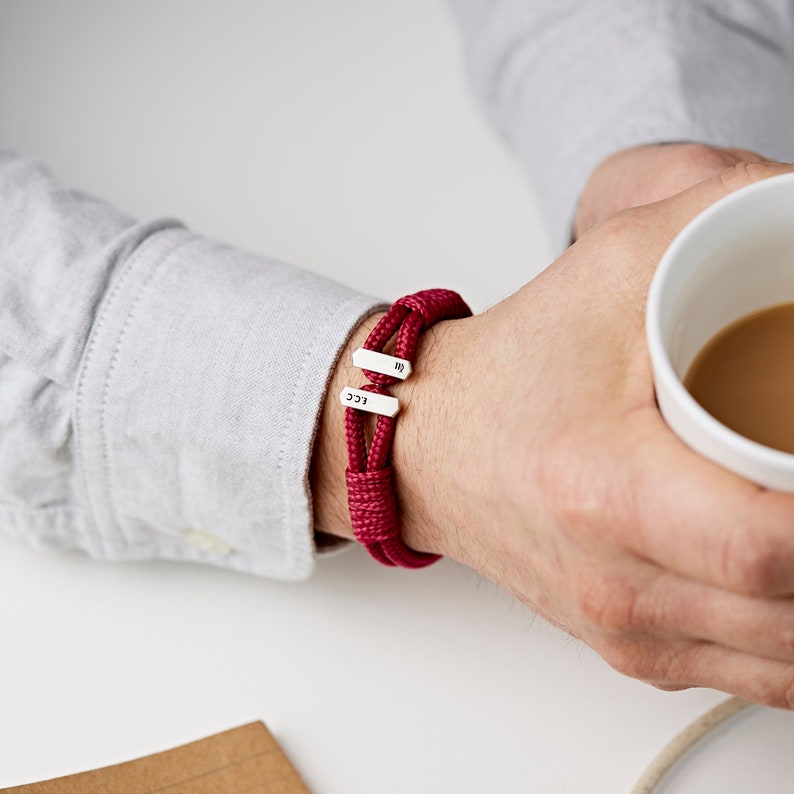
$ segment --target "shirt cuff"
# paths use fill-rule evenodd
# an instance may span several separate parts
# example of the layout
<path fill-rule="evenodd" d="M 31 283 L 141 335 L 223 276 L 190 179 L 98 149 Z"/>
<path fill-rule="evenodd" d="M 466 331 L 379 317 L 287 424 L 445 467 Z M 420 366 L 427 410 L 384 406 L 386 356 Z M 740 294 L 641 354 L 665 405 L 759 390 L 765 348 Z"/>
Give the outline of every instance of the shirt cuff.
<path fill-rule="evenodd" d="M 81 502 L 90 509 L 87 544 L 93 555 L 113 559 L 169 558 L 215 564 L 256 575 L 292 580 L 308 577 L 315 562 L 308 472 L 314 437 L 329 375 L 350 334 L 366 316 L 382 306 L 375 299 L 291 266 L 258 257 L 206 239 L 183 229 L 164 229 L 145 240 L 126 261 L 102 301 L 79 371 L 74 406 L 76 461 Z"/>

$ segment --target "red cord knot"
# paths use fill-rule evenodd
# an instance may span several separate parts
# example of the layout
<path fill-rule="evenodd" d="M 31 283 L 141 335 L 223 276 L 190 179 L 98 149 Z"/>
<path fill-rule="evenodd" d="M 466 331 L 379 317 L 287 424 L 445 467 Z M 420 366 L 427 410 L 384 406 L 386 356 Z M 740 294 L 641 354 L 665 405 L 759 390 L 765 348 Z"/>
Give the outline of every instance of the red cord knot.
<path fill-rule="evenodd" d="M 401 539 L 391 467 L 365 472 L 355 472 L 348 469 L 346 473 L 348 492 L 348 503 L 354 535 L 376 560 L 387 566 L 398 566 L 417 569 L 425 567 L 440 559 L 440 555 L 418 552 L 406 546 Z"/>
<path fill-rule="evenodd" d="M 395 355 L 413 362 L 420 333 L 441 320 L 466 318 L 472 314 L 470 308 L 457 293 L 444 289 L 428 289 L 399 299 L 392 306 L 389 311 L 374 328 L 363 345 L 364 348 L 381 352 L 396 332 Z M 389 386 L 400 381 L 393 376 L 364 370 L 366 377 L 374 384 Z"/>
<path fill-rule="evenodd" d="M 456 292 L 444 289 L 430 289 L 418 292 L 412 295 L 406 296 L 396 301 L 395 305 L 403 306 L 415 312 L 420 316 L 422 323 L 419 330 L 422 331 L 439 321 L 451 319 L 461 319 L 471 315 L 471 311 L 468 306 Z"/>
<path fill-rule="evenodd" d="M 357 540 L 366 546 L 376 543 L 382 543 L 392 539 L 399 535 L 399 527 L 397 519 L 395 494 L 392 479 L 392 470 L 390 466 L 382 469 L 360 473 L 347 470 L 346 475 L 348 491 L 348 501 L 354 534 Z"/>

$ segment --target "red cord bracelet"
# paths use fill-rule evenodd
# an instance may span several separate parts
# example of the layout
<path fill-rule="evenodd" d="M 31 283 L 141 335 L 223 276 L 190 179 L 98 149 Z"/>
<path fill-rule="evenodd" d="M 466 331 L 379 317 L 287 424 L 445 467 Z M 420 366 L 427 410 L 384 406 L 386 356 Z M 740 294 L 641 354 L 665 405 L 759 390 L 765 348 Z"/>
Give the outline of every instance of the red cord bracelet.
<path fill-rule="evenodd" d="M 419 552 L 408 547 L 401 538 L 397 503 L 389 458 L 395 427 L 395 416 L 399 408 L 398 401 L 389 394 L 388 387 L 410 375 L 419 335 L 437 322 L 449 319 L 459 319 L 472 315 L 469 307 L 457 293 L 442 289 L 429 289 L 402 298 L 395 302 L 369 335 L 362 348 L 353 353 L 353 364 L 361 367 L 370 382 L 359 389 L 345 388 L 340 395 L 341 403 L 346 406 L 345 425 L 349 464 L 346 474 L 349 507 L 354 535 L 376 560 L 386 565 L 420 569 L 438 560 L 440 555 Z M 365 418 L 368 412 L 379 414 L 368 454 L 365 436 Z M 381 352 L 396 332 L 395 356 L 386 355 Z"/>

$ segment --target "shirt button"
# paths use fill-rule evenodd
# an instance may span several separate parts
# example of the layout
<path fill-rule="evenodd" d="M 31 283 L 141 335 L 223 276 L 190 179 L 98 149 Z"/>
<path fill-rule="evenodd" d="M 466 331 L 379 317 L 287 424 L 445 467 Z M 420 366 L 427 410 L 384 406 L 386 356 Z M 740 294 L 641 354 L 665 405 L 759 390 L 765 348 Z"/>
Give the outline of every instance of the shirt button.
<path fill-rule="evenodd" d="M 226 556 L 234 550 L 227 543 L 217 536 L 202 530 L 194 529 L 189 529 L 184 531 L 184 537 L 187 543 L 199 550 L 220 556 Z"/>

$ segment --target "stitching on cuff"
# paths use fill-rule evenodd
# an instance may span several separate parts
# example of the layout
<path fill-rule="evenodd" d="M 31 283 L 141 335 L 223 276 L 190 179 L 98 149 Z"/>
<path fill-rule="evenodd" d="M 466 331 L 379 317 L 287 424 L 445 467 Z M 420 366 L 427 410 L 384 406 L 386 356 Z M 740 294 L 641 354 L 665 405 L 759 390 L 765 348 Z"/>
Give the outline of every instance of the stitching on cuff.
<path fill-rule="evenodd" d="M 162 232 L 182 230 L 172 222 L 164 222 L 136 247 L 125 263 L 123 271 L 118 277 L 110 292 L 102 303 L 90 333 L 89 339 L 78 372 L 75 393 L 74 417 L 77 472 L 76 479 L 82 483 L 82 491 L 87 502 L 85 514 L 85 533 L 104 556 L 107 552 L 104 536 L 96 522 L 97 506 L 103 495 L 96 492 L 98 487 L 89 482 L 87 454 L 82 440 L 84 435 L 82 430 L 85 408 L 84 397 L 86 373 L 90 371 L 96 349 L 97 340 L 106 325 L 112 322 L 109 318 L 127 283 L 136 271 L 137 262 L 154 243 Z M 109 467 L 106 459 L 107 445 L 104 429 L 105 406 L 109 375 L 109 370 L 105 375 L 99 422 L 99 434 L 103 452 L 103 469 L 105 478 L 109 478 Z M 153 274 L 167 257 L 184 242 L 181 238 L 178 243 L 171 246 L 154 266 L 144 282 L 144 286 L 149 283 Z M 129 320 L 129 313 L 113 350 L 112 362 L 116 358 L 119 341 Z M 109 494 L 105 494 L 106 501 L 112 510 Z M 140 291 L 130 311 L 137 305 L 140 295 Z"/>
<path fill-rule="evenodd" d="M 111 358 L 105 376 L 100 407 L 99 429 L 102 445 L 102 464 L 106 482 L 108 503 L 112 511 L 115 505 L 113 479 L 111 475 L 110 454 L 110 447 L 106 432 L 106 422 L 107 406 L 111 384 L 117 360 L 120 354 L 121 347 L 137 308 L 164 264 L 177 250 L 187 245 L 186 240 L 180 239 L 167 248 L 156 262 L 152 264 L 151 269 L 141 286 L 129 310 L 115 342 Z M 126 536 L 122 522 L 117 522 L 119 533 L 127 545 L 131 540 Z"/>

